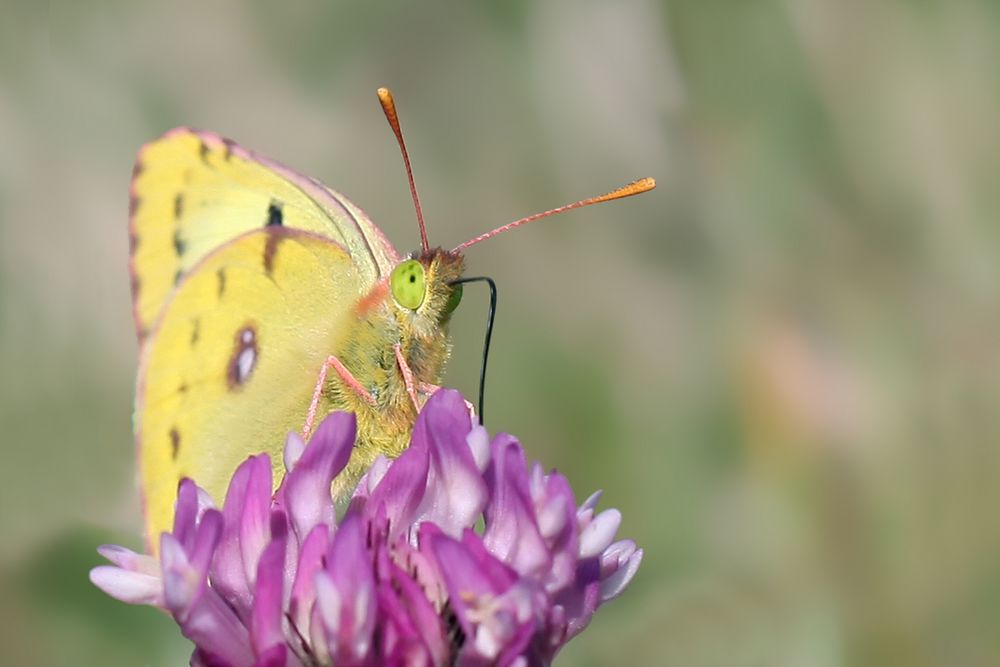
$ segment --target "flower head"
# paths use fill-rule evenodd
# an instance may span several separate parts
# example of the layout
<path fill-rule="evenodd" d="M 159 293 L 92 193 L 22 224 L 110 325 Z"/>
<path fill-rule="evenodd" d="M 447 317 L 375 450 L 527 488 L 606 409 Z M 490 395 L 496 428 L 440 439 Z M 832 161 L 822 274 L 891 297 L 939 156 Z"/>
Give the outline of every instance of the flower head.
<path fill-rule="evenodd" d="M 272 495 L 271 465 L 266 454 L 249 457 L 234 473 L 221 511 L 190 479 L 179 486 L 173 531 L 161 535 L 159 558 L 108 545 L 99 550 L 112 564 L 93 569 L 93 583 L 122 601 L 155 605 L 168 611 L 195 646 L 192 665 L 272 667 L 327 665 L 367 666 L 461 664 L 544 665 L 589 622 L 597 607 L 621 593 L 635 573 L 643 554 L 631 540 L 613 541 L 621 518 L 615 509 L 596 513 L 597 493 L 578 507 L 566 478 L 527 464 L 519 442 L 504 433 L 490 440 L 482 426 L 472 426 L 465 402 L 457 392 L 441 389 L 428 400 L 415 425 L 410 447 L 394 462 L 379 458 L 363 477 L 339 523 L 329 488 L 349 459 L 355 436 L 355 417 L 337 412 L 324 419 L 307 446 L 292 434 L 285 449 L 286 476 Z"/>

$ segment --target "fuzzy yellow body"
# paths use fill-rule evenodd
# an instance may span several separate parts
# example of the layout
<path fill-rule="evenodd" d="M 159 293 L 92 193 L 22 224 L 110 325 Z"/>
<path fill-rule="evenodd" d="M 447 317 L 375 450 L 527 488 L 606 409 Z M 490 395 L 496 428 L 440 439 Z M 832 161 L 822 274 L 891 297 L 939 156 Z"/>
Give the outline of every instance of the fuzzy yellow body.
<path fill-rule="evenodd" d="M 416 309 L 403 308 L 394 300 L 388 278 L 400 257 L 377 228 L 353 203 L 313 181 L 212 134 L 177 129 L 143 148 L 137 162 L 131 190 L 130 228 L 133 301 L 141 354 L 134 420 L 149 545 L 156 550 L 160 533 L 171 528 L 177 483 L 190 476 L 221 504 L 230 475 L 247 456 L 264 451 L 271 455 L 277 484 L 283 473 L 281 453 L 288 432 L 301 431 L 325 361 L 333 355 L 368 394 L 364 397 L 339 374 L 330 370 L 319 394 L 317 420 L 336 409 L 357 412 L 358 442 L 337 492 L 345 493 L 378 454 L 397 455 L 405 447 L 417 413 L 393 349 L 398 346 L 417 384 L 438 385 L 449 353 L 446 305 L 463 268 L 461 255 L 437 250 L 419 256 L 426 278 L 426 295 Z"/>

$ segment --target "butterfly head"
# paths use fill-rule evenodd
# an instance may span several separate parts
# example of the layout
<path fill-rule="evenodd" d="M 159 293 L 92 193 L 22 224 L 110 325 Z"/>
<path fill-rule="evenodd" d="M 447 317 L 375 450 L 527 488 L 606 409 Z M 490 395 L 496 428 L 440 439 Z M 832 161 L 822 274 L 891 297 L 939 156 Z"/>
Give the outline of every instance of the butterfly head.
<path fill-rule="evenodd" d="M 389 288 L 395 306 L 408 321 L 417 335 L 432 335 L 457 307 L 461 300 L 463 286 L 451 284 L 464 272 L 464 257 L 459 253 L 436 248 L 416 255 L 397 264 L 389 277 Z"/>

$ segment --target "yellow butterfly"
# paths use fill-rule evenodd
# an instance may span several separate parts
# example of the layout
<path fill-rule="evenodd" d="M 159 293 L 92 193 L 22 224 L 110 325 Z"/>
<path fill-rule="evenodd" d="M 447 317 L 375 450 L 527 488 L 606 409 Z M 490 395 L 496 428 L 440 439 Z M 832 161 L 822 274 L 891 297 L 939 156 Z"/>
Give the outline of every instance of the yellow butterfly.
<path fill-rule="evenodd" d="M 465 248 L 516 226 L 565 210 L 644 192 L 656 184 L 646 178 L 611 193 L 515 221 L 446 251 L 429 245 L 392 96 L 381 88 L 378 97 L 400 145 L 420 225 L 422 249 L 403 259 L 364 212 L 339 193 L 215 134 L 178 127 L 141 149 L 134 169 L 130 193 L 130 262 L 134 316 L 140 347 L 135 426 L 147 537 L 156 550 L 159 534 L 171 527 L 177 484 L 190 476 L 219 503 L 234 469 L 248 456 L 264 449 L 272 456 L 276 484 L 283 470 L 280 453 L 287 433 L 300 430 L 306 438 L 319 417 L 338 409 L 357 413 L 358 441 L 336 494 L 346 492 L 378 455 L 396 456 L 405 448 L 419 406 L 440 382 L 450 346 L 446 323 L 460 300 Z"/>

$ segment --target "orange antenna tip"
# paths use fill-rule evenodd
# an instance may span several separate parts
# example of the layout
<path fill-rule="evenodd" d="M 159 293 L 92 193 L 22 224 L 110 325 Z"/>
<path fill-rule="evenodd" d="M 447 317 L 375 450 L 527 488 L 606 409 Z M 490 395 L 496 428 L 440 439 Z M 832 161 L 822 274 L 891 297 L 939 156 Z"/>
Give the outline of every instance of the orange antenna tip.
<path fill-rule="evenodd" d="M 573 205 L 574 208 L 610 201 L 640 194 L 655 189 L 656 183 L 652 177 L 645 177 L 632 182 L 603 195 L 584 200 Z"/>
<path fill-rule="evenodd" d="M 377 89 L 377 95 L 386 118 L 395 136 L 400 149 L 406 172 L 417 218 L 420 232 L 422 248 L 425 252 L 429 251 L 429 243 L 417 192 L 407 151 L 399 122 L 395 104 L 391 91 L 386 88 L 382 87 Z"/>
<path fill-rule="evenodd" d="M 651 177 L 646 177 L 637 180 L 621 189 L 623 192 L 623 196 L 629 196 L 646 192 L 656 188 L 656 183 L 655 179 Z"/>
<path fill-rule="evenodd" d="M 381 87 L 377 89 L 377 94 L 380 103 L 387 117 L 391 116 L 390 122 L 391 126 L 394 122 L 398 124 L 398 118 L 396 112 L 394 100 L 391 91 L 387 88 Z"/>

